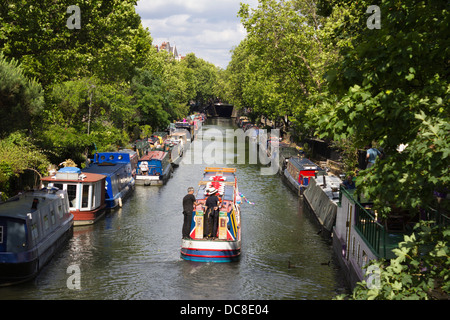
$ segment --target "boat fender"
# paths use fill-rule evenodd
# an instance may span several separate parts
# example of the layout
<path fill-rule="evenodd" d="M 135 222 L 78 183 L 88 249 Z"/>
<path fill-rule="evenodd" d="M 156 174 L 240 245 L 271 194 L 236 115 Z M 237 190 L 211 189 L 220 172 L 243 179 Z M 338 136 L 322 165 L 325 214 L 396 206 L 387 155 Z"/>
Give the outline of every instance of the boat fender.
<path fill-rule="evenodd" d="M 120 196 L 118 199 L 119 207 L 122 207 L 122 199 Z"/>

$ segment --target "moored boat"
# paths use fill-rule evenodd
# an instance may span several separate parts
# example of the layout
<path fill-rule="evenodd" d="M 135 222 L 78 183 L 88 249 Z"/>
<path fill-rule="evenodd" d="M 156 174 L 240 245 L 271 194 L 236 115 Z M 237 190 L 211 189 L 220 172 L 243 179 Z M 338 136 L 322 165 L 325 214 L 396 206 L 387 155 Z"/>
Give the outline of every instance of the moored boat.
<path fill-rule="evenodd" d="M 195 139 L 195 134 L 194 125 L 189 122 L 181 122 L 181 121 L 175 123 L 175 129 L 176 127 L 177 131 L 182 130 L 184 130 L 188 132 L 189 134 L 189 138 L 191 142 Z"/>
<path fill-rule="evenodd" d="M 93 224 L 104 215 L 106 206 L 105 199 L 105 192 L 106 176 L 104 175 L 86 172 L 82 174 L 81 169 L 73 167 L 67 167 L 59 170 L 55 175 L 42 178 L 41 180 L 45 187 L 55 187 L 61 190 L 66 190 L 68 195 L 70 212 L 74 215 L 74 226 Z"/>
<path fill-rule="evenodd" d="M 327 173 L 316 164 L 310 160 L 306 158 L 298 157 L 290 157 L 287 163 L 286 168 L 284 171 L 284 176 L 286 179 L 288 184 L 292 189 L 300 194 L 302 194 L 305 188 L 308 186 L 310 178 L 319 175 L 323 175 Z"/>
<path fill-rule="evenodd" d="M 183 146 L 179 141 L 169 136 L 167 140 L 165 142 L 166 149 L 169 154 L 169 162 L 175 167 L 179 166 L 180 162 L 181 162 L 184 151 Z"/>
<path fill-rule="evenodd" d="M 121 150 L 117 152 L 105 152 L 95 154 L 93 161 L 90 165 L 82 170 L 83 173 L 92 173 L 104 175 L 106 176 L 106 190 L 105 201 L 107 209 L 112 209 L 122 205 L 123 201 L 133 189 L 135 185 L 135 178 L 138 159 L 137 152 L 130 150 Z"/>
<path fill-rule="evenodd" d="M 205 168 L 203 178 L 199 183 L 198 189 L 196 195 L 197 207 L 193 213 L 190 236 L 190 239 L 183 239 L 181 247 L 181 257 L 186 260 L 202 262 L 231 262 L 239 260 L 241 252 L 241 230 L 240 199 L 237 182 L 236 173 L 236 169 L 232 168 Z M 218 190 L 219 205 L 217 222 L 217 230 L 215 234 L 208 236 L 206 229 L 211 229 L 211 223 L 207 226 L 209 219 L 205 204 L 212 188 Z"/>
<path fill-rule="evenodd" d="M 169 153 L 162 151 L 151 151 L 139 159 L 136 177 L 136 184 L 139 185 L 149 186 L 154 185 L 162 185 L 166 183 L 172 173 L 173 169 L 169 160 Z"/>
<path fill-rule="evenodd" d="M 331 236 L 335 224 L 340 191 L 340 185 L 342 184 L 342 180 L 338 177 L 333 175 L 323 175 L 316 178 L 311 176 L 308 186 L 303 193 L 305 206 L 316 218 L 320 226 L 321 230 L 325 236 Z"/>
<path fill-rule="evenodd" d="M 29 280 L 36 276 L 73 234 L 73 216 L 70 212 L 67 191 L 53 188 L 26 193 L 0 204 L 0 285 L 4 286 L 22 282 Z"/>
<path fill-rule="evenodd" d="M 172 133 L 171 132 L 170 138 L 172 139 L 180 145 L 181 151 L 182 156 L 185 150 L 186 151 L 188 147 L 190 144 L 191 140 L 189 132 L 185 130 L 178 130 Z"/>

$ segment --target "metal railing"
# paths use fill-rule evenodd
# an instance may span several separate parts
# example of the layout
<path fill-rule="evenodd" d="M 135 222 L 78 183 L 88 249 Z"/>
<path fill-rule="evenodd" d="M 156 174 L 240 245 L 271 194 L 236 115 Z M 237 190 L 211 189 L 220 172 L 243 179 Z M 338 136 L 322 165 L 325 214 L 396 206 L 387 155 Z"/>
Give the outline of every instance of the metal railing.
<path fill-rule="evenodd" d="M 346 189 L 341 184 L 340 191 L 340 198 L 339 202 L 341 202 L 342 193 L 345 193 L 355 204 L 355 228 L 362 238 L 372 251 L 376 254 L 381 258 L 386 258 L 386 234 L 385 227 L 377 221 L 375 217 L 365 209 L 359 201 L 355 198 L 353 194 Z"/>
<path fill-rule="evenodd" d="M 385 227 L 378 222 L 377 222 L 375 217 L 364 208 L 359 202 L 355 202 L 355 226 L 358 231 L 365 241 L 379 257 L 384 258 L 386 257 L 386 236 Z"/>

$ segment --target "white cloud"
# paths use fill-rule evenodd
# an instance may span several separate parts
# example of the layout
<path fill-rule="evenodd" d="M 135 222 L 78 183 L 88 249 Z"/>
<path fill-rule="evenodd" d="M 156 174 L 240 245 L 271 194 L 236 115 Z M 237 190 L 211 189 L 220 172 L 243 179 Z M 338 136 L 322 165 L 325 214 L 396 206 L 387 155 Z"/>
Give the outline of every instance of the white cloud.
<path fill-rule="evenodd" d="M 169 41 L 172 45 L 176 45 L 179 53 L 183 55 L 193 52 L 197 56 L 225 69 L 231 57 L 230 50 L 240 42 L 245 36 L 245 30 L 240 23 L 237 13 L 239 9 L 241 0 L 140 0 L 137 5 L 137 11 L 141 17 L 144 27 L 148 27 L 156 45 L 160 45 L 164 41 Z M 253 8 L 257 5 L 257 0 L 248 1 Z"/>

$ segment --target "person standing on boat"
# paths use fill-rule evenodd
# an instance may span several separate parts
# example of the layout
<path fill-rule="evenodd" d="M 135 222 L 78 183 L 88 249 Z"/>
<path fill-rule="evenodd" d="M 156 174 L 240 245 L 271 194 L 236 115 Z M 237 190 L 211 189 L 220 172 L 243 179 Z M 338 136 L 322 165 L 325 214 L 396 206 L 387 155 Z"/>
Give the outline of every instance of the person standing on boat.
<path fill-rule="evenodd" d="M 367 150 L 366 155 L 366 160 L 367 164 L 366 169 L 370 168 L 371 167 L 375 164 L 376 158 L 380 156 L 381 154 L 381 153 L 378 149 L 371 146 L 368 147 L 371 147 Z"/>
<path fill-rule="evenodd" d="M 207 199 L 205 204 L 207 208 L 206 213 L 207 213 L 206 217 L 206 227 L 204 231 L 204 235 L 208 237 L 215 237 L 217 233 L 218 219 L 218 213 L 219 199 L 216 194 L 217 194 L 217 190 L 213 187 L 210 191 L 210 195 Z"/>
<path fill-rule="evenodd" d="M 193 195 L 194 191 L 194 187 L 189 187 L 188 189 L 188 193 L 183 199 L 183 211 L 184 219 L 182 231 L 182 235 L 183 239 L 186 239 L 190 238 L 190 234 L 192 218 L 192 213 L 193 215 L 194 208 L 197 204 L 195 196 Z"/>

